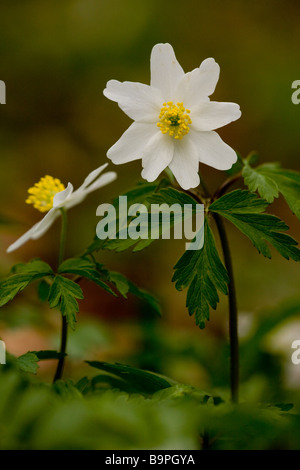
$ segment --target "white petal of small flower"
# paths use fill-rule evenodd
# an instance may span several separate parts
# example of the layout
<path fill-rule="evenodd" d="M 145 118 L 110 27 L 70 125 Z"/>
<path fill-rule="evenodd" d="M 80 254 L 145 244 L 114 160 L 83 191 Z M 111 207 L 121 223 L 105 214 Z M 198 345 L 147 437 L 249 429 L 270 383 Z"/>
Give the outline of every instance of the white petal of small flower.
<path fill-rule="evenodd" d="M 141 176 L 149 182 L 153 182 L 166 167 L 171 163 L 174 153 L 174 146 L 171 140 L 170 140 L 159 131 L 158 132 L 153 140 L 152 138 L 151 144 L 144 153 L 142 161 L 143 170 Z"/>
<path fill-rule="evenodd" d="M 156 89 L 147 85 L 136 82 L 120 82 L 116 80 L 110 80 L 107 84 L 105 89 L 103 92 L 106 97 L 113 101 L 117 102 L 120 108 L 132 119 L 141 122 L 156 122 L 160 110 L 163 97 L 161 93 Z"/>
<path fill-rule="evenodd" d="M 150 60 L 151 64 L 151 86 L 160 90 L 163 96 L 163 101 L 168 101 L 172 99 L 172 95 L 175 91 L 179 82 L 184 76 L 184 72 L 177 60 L 173 49 L 170 44 L 158 44 L 153 47 Z"/>
<path fill-rule="evenodd" d="M 106 172 L 98 178 L 87 188 L 86 187 L 85 193 L 86 195 L 96 190 L 109 184 L 115 180 L 117 178 L 117 174 L 114 172 Z"/>
<path fill-rule="evenodd" d="M 44 217 L 37 225 L 36 223 L 35 229 L 32 235 L 32 239 L 36 240 L 44 235 L 58 217 L 59 217 L 60 213 L 56 208 L 52 208 Z"/>
<path fill-rule="evenodd" d="M 138 83 L 109 81 L 104 92 L 105 96 L 114 101 L 135 121 L 116 143 L 107 151 L 107 156 L 116 164 L 126 163 L 142 158 L 142 177 L 153 182 L 168 165 L 181 186 L 185 189 L 196 187 L 199 183 L 198 168 L 199 161 L 220 170 L 229 169 L 237 158 L 236 154 L 213 130 L 238 119 L 241 115 L 239 107 L 236 103 L 225 103 L 211 102 L 209 97 L 214 91 L 219 78 L 220 68 L 213 58 L 204 59 L 199 68 L 185 74 L 177 60 L 171 44 L 158 44 L 152 48 L 151 59 L 151 87 Z"/>
<path fill-rule="evenodd" d="M 202 102 L 209 101 L 209 97 L 215 90 L 219 78 L 220 68 L 213 58 L 206 58 L 201 64 L 199 68 L 197 68 L 190 72 L 186 73 L 179 83 L 175 93 L 176 95 L 175 100 L 183 101 L 186 107 L 191 108 Z"/>
<path fill-rule="evenodd" d="M 86 197 L 90 193 L 114 181 L 117 176 L 115 172 L 107 172 L 98 177 L 94 182 L 87 187 L 82 190 L 82 186 L 72 193 L 72 195 L 66 202 L 64 206 L 67 210 L 82 202 Z"/>
<path fill-rule="evenodd" d="M 160 133 L 159 129 L 152 123 L 144 123 L 134 122 L 124 133 L 118 141 L 111 147 L 107 153 L 108 158 L 110 158 L 114 164 L 122 164 L 142 158 L 144 152 L 154 136 L 158 133 Z"/>
<path fill-rule="evenodd" d="M 53 199 L 53 207 L 55 208 L 59 208 L 64 206 L 65 202 L 71 195 L 73 191 L 73 185 L 70 183 L 68 183 L 68 185 L 66 189 L 56 194 L 55 195 Z"/>
<path fill-rule="evenodd" d="M 217 133 L 213 131 L 203 132 L 196 132 L 191 130 L 190 134 L 191 134 L 190 138 L 193 142 L 198 154 L 198 161 L 207 165 L 215 168 L 219 170 L 227 170 L 231 168 L 233 164 L 237 161 L 237 154 L 230 146 L 225 143 Z"/>
<path fill-rule="evenodd" d="M 106 163 L 90 173 L 79 188 L 75 191 L 73 191 L 73 187 L 71 183 L 69 183 L 66 189 L 56 194 L 53 199 L 53 207 L 43 218 L 24 234 L 15 242 L 8 247 L 7 252 L 9 253 L 19 248 L 24 244 L 31 239 L 35 240 L 39 238 L 50 228 L 53 223 L 60 215 L 60 209 L 63 208 L 68 209 L 80 203 L 91 192 L 110 183 L 116 179 L 117 175 L 115 172 L 108 172 L 101 175 L 99 174 L 109 165 Z"/>
<path fill-rule="evenodd" d="M 191 127 L 197 131 L 209 131 L 217 129 L 226 125 L 240 118 L 241 114 L 240 108 L 237 104 L 233 103 L 219 102 L 214 102 L 210 101 L 208 102 L 202 103 L 196 107 L 193 107 L 193 118 Z"/>
<path fill-rule="evenodd" d="M 36 228 L 39 224 L 41 222 L 39 222 L 33 226 L 12 244 L 6 249 L 7 253 L 10 253 L 16 250 L 22 246 L 24 244 L 31 239 L 32 239 L 32 236 Z"/>
<path fill-rule="evenodd" d="M 199 166 L 199 161 L 196 147 L 194 145 L 191 139 L 183 139 L 175 146 L 175 150 L 173 158 L 169 166 L 175 177 L 180 186 L 185 190 L 197 187 L 200 183 L 200 178 L 198 174 Z"/>
<path fill-rule="evenodd" d="M 108 163 L 105 163 L 96 169 L 91 172 L 85 179 L 81 186 L 75 192 L 83 190 L 93 182 L 102 172 L 108 165 Z"/>

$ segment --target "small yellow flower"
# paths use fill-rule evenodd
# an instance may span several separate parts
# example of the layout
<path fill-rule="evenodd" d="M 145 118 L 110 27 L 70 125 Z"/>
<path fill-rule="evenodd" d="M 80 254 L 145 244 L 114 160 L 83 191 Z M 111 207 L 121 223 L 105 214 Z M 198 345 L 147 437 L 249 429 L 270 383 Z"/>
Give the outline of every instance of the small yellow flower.
<path fill-rule="evenodd" d="M 47 212 L 42 219 L 26 232 L 16 241 L 8 247 L 7 252 L 11 252 L 17 249 L 31 239 L 35 240 L 41 237 L 46 232 L 61 213 L 61 209 L 67 210 L 82 202 L 88 194 L 110 183 L 116 179 L 117 175 L 115 172 L 110 172 L 102 173 L 108 164 L 106 163 L 90 173 L 85 179 L 80 187 L 74 191 L 71 182 L 66 188 L 59 179 L 47 175 L 32 187 L 28 191 L 29 195 L 25 202 L 32 205 L 41 212 Z"/>
<path fill-rule="evenodd" d="M 61 191 L 65 190 L 65 186 L 61 182 L 60 180 L 51 176 L 47 175 L 41 178 L 40 181 L 30 188 L 28 190 L 29 195 L 25 202 L 28 204 L 33 204 L 34 208 L 35 208 L 41 212 L 46 212 L 50 210 L 53 206 L 53 199 L 56 194 Z"/>

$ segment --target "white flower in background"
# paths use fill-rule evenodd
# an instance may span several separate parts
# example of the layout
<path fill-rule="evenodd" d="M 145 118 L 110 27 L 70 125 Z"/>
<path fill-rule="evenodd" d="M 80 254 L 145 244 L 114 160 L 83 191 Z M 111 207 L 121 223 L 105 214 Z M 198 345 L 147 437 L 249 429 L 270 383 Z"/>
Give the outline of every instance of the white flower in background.
<path fill-rule="evenodd" d="M 115 164 L 121 164 L 142 158 L 142 177 L 150 182 L 154 181 L 165 168 L 169 167 L 182 188 L 187 189 L 198 186 L 200 181 L 198 171 L 200 162 L 220 170 L 230 169 L 237 159 L 235 151 L 225 143 L 214 130 L 238 119 L 241 115 L 238 104 L 210 101 L 209 96 L 214 92 L 219 76 L 220 68 L 213 58 L 205 59 L 199 67 L 185 74 L 177 60 L 171 44 L 158 44 L 153 47 L 151 55 L 151 86 L 135 82 L 120 82 L 116 80 L 109 80 L 103 94 L 111 100 L 116 101 L 121 109 L 134 121 L 117 142 L 109 149 L 107 156 Z"/>
<path fill-rule="evenodd" d="M 108 172 L 100 175 L 105 168 L 109 165 L 106 163 L 90 173 L 86 178 L 83 183 L 75 192 L 71 183 L 69 183 L 66 189 L 59 179 L 48 176 L 41 178 L 41 180 L 28 190 L 29 195 L 25 202 L 32 205 L 41 212 L 47 212 L 43 219 L 36 224 L 8 248 L 6 252 L 11 252 L 17 249 L 31 239 L 35 240 L 41 237 L 46 232 L 61 213 L 60 209 L 68 209 L 82 202 L 89 193 L 110 183 L 116 179 L 117 175 L 115 172 Z"/>

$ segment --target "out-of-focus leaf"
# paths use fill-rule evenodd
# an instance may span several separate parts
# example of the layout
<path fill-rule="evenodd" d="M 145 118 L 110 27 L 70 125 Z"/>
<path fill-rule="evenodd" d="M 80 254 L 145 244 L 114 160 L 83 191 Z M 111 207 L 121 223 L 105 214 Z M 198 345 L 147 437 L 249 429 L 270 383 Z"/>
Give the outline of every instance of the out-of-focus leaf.
<path fill-rule="evenodd" d="M 43 302 L 46 302 L 49 296 L 50 284 L 48 283 L 43 279 L 38 283 L 38 295 L 39 299 Z"/>
<path fill-rule="evenodd" d="M 151 394 L 159 390 L 170 387 L 172 384 L 165 379 L 153 373 L 135 368 L 131 366 L 120 364 L 111 364 L 103 362 L 91 361 L 86 361 L 89 365 L 95 368 L 112 374 L 125 382 L 127 386 L 130 386 L 132 392 Z M 121 382 L 113 382 L 121 384 Z"/>
<path fill-rule="evenodd" d="M 29 352 L 17 358 L 16 362 L 19 369 L 25 372 L 29 373 L 36 374 L 39 367 L 38 363 L 39 359 L 36 354 L 32 352 Z"/>

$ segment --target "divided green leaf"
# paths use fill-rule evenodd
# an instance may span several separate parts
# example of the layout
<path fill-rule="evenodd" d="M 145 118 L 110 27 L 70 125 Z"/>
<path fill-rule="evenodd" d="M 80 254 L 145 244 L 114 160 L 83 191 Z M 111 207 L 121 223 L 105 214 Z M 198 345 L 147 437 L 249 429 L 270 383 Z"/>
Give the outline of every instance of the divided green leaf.
<path fill-rule="evenodd" d="M 27 352 L 27 353 L 17 358 L 16 361 L 17 367 L 24 372 L 29 373 L 36 374 L 39 367 L 38 363 L 39 359 L 35 353 L 31 352 Z"/>
<path fill-rule="evenodd" d="M 112 295 L 117 295 L 113 291 L 101 278 L 101 274 L 94 262 L 86 258 L 71 258 L 64 261 L 59 267 L 58 272 L 61 274 L 65 273 L 74 274 L 83 277 L 92 281 Z"/>
<path fill-rule="evenodd" d="M 72 329 L 75 329 L 76 318 L 76 314 L 80 310 L 76 299 L 83 299 L 84 297 L 81 289 L 79 285 L 69 279 L 63 277 L 59 275 L 57 275 L 50 289 L 48 301 L 51 308 L 57 308 L 61 311 L 62 315 L 66 317 L 68 323 Z"/>
<path fill-rule="evenodd" d="M 252 192 L 258 191 L 259 195 L 264 198 L 267 202 L 272 203 L 274 199 L 278 197 L 280 192 L 282 194 L 293 213 L 300 219 L 300 173 L 295 171 L 282 169 L 278 164 L 267 164 L 261 165 L 254 169 L 250 165 L 246 163 L 242 173 L 244 178 L 245 183 Z"/>
<path fill-rule="evenodd" d="M 281 255 L 287 259 L 300 260 L 300 251 L 295 240 L 290 236 L 284 233 L 289 227 L 285 223 L 275 216 L 266 213 L 262 213 L 268 205 L 265 201 L 257 197 L 256 194 L 243 190 L 238 189 L 223 196 L 211 204 L 209 208 L 211 212 L 218 213 L 230 221 L 243 233 L 249 238 L 258 251 L 268 258 L 271 258 L 271 252 L 267 242 L 276 248 Z"/>
<path fill-rule="evenodd" d="M 14 298 L 17 294 L 27 287 L 30 283 L 38 279 L 48 276 L 53 276 L 54 274 L 50 266 L 46 263 L 40 260 L 36 259 L 26 263 L 19 264 L 14 266 L 11 271 L 13 274 L 6 279 L 0 282 L 0 308 Z"/>
<path fill-rule="evenodd" d="M 216 309 L 219 300 L 218 291 L 227 294 L 229 289 L 227 287 L 229 280 L 227 272 L 220 258 L 215 245 L 215 241 L 207 220 L 205 218 L 204 235 L 204 244 L 201 250 L 187 250 L 174 267 L 175 271 L 173 278 L 177 290 L 181 290 L 188 287 L 186 305 L 191 316 L 195 314 L 196 324 L 201 328 L 205 328 L 205 323 L 209 318 L 209 307 Z"/>

